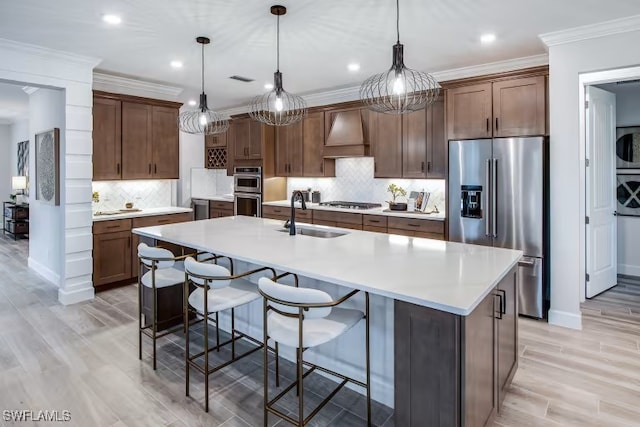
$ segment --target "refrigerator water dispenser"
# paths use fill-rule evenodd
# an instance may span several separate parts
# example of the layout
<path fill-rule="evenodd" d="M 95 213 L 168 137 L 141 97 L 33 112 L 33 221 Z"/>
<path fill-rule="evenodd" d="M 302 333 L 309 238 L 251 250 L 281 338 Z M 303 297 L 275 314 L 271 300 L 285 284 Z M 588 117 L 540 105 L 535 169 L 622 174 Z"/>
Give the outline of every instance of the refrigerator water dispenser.
<path fill-rule="evenodd" d="M 472 185 L 461 185 L 461 217 L 468 218 L 482 218 L 482 186 Z"/>

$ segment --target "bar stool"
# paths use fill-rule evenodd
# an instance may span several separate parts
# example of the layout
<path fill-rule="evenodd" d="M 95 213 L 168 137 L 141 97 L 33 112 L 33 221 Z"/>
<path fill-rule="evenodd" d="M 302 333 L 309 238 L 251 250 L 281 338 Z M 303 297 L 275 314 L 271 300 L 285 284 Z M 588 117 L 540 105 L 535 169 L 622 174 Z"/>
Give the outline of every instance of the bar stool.
<path fill-rule="evenodd" d="M 357 310 L 336 307 L 361 291 L 355 290 L 335 301 L 325 292 L 320 290 L 287 286 L 264 277 L 259 279 L 259 292 L 264 298 L 263 314 L 264 342 L 271 339 L 280 344 L 295 348 L 297 361 L 296 380 L 271 400 L 268 396 L 268 375 L 266 350 L 264 356 L 264 423 L 266 427 L 269 412 L 297 426 L 304 426 L 330 401 L 348 381 L 366 389 L 367 413 L 367 425 L 371 427 L 370 368 L 369 331 L 369 294 L 365 291 L 365 312 Z M 303 352 L 310 348 L 332 341 L 348 331 L 363 319 L 365 320 L 366 364 L 366 382 L 362 382 L 303 360 Z M 342 380 L 336 388 L 305 418 L 303 400 L 303 379 L 316 369 Z M 273 407 L 283 396 L 296 386 L 298 399 L 298 416 L 297 420 Z M 291 273 L 286 273 L 275 278 L 276 280 Z M 304 373 L 303 365 L 310 368 Z"/>
<path fill-rule="evenodd" d="M 153 343 L 153 369 L 156 370 L 157 363 L 156 358 L 156 340 L 183 327 L 182 323 L 177 327 L 167 329 L 158 334 L 158 289 L 183 284 L 185 280 L 185 274 L 183 270 L 177 267 L 177 263 L 188 256 L 176 256 L 169 250 L 162 248 L 149 246 L 145 243 L 139 243 L 138 248 L 139 265 L 138 302 L 139 311 L 138 315 L 139 325 L 139 359 L 142 360 L 142 334 L 151 338 Z M 143 326 L 142 315 L 143 317 L 142 298 L 143 286 L 152 289 L 152 310 L 150 324 L 146 316 Z M 166 320 L 168 321 L 181 318 L 183 314 Z"/>
<path fill-rule="evenodd" d="M 256 269 L 235 275 L 233 273 L 233 263 L 230 270 L 220 265 L 203 263 L 188 256 L 185 260 L 185 272 L 187 279 L 184 286 L 184 321 L 186 336 L 185 366 L 186 374 L 186 396 L 189 396 L 190 368 L 194 368 L 202 373 L 205 378 L 205 411 L 209 412 L 209 375 L 263 348 L 263 342 L 235 329 L 235 308 L 248 304 L 260 298 L 260 294 L 255 284 L 244 278 L 253 274 L 269 270 L 274 278 L 276 274 L 273 269 L 266 267 Z M 204 321 L 204 350 L 196 354 L 191 355 L 190 350 L 189 333 L 190 325 Z M 218 313 L 227 310 L 231 310 L 231 338 L 223 343 L 219 342 L 218 325 Z M 209 362 L 209 352 L 217 350 L 231 343 L 231 359 L 212 367 Z M 257 346 L 236 356 L 235 342 L 243 338 L 253 342 Z M 216 324 L 216 346 L 209 348 L 209 320 Z M 195 322 L 189 323 L 189 316 L 191 312 L 201 318 Z M 199 363 L 195 360 L 204 356 L 204 364 Z M 191 286 L 195 286 L 195 290 L 190 292 Z"/>

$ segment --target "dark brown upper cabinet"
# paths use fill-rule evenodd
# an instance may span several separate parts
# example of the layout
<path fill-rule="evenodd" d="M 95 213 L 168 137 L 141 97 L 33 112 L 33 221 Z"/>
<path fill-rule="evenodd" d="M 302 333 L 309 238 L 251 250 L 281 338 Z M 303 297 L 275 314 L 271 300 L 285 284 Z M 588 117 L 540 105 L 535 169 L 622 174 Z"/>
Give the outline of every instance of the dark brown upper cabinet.
<path fill-rule="evenodd" d="M 122 148 L 121 139 L 121 102 L 117 100 L 99 98 L 95 98 L 93 108 L 93 180 L 117 180 L 121 179 L 122 156 L 121 153 Z"/>
<path fill-rule="evenodd" d="M 335 176 L 335 159 L 324 158 L 325 126 L 325 113 L 321 111 L 308 114 L 303 120 L 303 177 L 324 177 Z"/>
<path fill-rule="evenodd" d="M 255 121 L 247 117 L 233 120 L 234 131 L 232 134 L 234 138 L 233 144 L 234 148 L 234 160 L 258 160 L 262 158 L 262 148 L 263 140 L 269 130 L 264 128 L 269 128 L 273 132 L 272 128 Z"/>
<path fill-rule="evenodd" d="M 447 90 L 447 136 L 449 140 L 542 135 L 546 134 L 546 75 L 505 79 L 490 82 L 452 88 Z"/>
<path fill-rule="evenodd" d="M 225 132 L 221 134 L 211 135 L 205 135 L 205 147 L 210 148 L 223 148 L 227 147 L 227 138 L 228 132 Z"/>
<path fill-rule="evenodd" d="M 93 161 L 94 169 L 93 180 L 166 179 L 179 179 L 179 134 L 177 121 L 180 104 L 172 102 L 95 91 L 94 96 L 93 121 Z"/>
<path fill-rule="evenodd" d="M 402 177 L 402 116 L 400 115 L 369 112 L 370 120 L 370 143 L 371 151 L 374 157 L 374 178 L 393 178 Z"/>
<path fill-rule="evenodd" d="M 303 176 L 303 122 L 300 121 L 291 125 L 277 127 L 276 132 L 275 175 L 282 177 L 299 177 Z"/>
<path fill-rule="evenodd" d="M 427 108 L 427 165 L 426 178 L 431 179 L 446 179 L 448 157 L 447 152 L 447 143 L 445 127 L 445 107 L 444 98 L 442 97 Z"/>
<path fill-rule="evenodd" d="M 493 85 L 493 119 L 494 137 L 530 136 L 535 135 L 544 135 L 546 128 L 546 80 L 545 76 L 530 77 L 496 82 Z"/>
<path fill-rule="evenodd" d="M 492 138 L 492 83 L 485 83 L 480 84 L 460 87 L 447 90 L 446 96 L 447 110 L 447 131 L 449 140 L 469 139 L 480 138 Z"/>

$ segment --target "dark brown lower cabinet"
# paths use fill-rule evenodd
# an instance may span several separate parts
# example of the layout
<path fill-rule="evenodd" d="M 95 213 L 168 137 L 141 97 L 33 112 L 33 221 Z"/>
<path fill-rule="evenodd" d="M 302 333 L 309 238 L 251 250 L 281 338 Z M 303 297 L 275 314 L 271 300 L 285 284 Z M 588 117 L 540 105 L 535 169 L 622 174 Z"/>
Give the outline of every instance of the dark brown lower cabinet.
<path fill-rule="evenodd" d="M 500 408 L 505 390 L 509 385 L 517 368 L 517 281 L 515 266 L 468 316 L 461 316 L 400 301 L 395 302 L 394 340 L 395 344 L 395 423 L 402 426 L 481 427 L 489 424 Z"/>
<path fill-rule="evenodd" d="M 131 278 L 132 266 L 130 254 L 131 252 L 131 232 L 127 230 L 102 234 L 96 234 L 93 238 L 93 262 L 94 266 L 93 279 L 94 286 L 99 286 Z"/>

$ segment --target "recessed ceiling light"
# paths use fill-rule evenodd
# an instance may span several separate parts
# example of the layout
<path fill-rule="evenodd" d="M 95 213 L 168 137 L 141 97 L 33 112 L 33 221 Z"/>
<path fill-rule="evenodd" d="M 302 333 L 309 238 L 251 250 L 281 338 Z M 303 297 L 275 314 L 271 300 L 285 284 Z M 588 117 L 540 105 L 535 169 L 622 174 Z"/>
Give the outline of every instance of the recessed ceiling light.
<path fill-rule="evenodd" d="M 357 63 L 349 63 L 347 67 L 349 71 L 354 72 L 359 71 L 360 69 L 360 65 Z"/>
<path fill-rule="evenodd" d="M 270 90 L 274 87 L 272 83 L 266 83 L 264 86 L 264 87 L 266 90 Z"/>
<path fill-rule="evenodd" d="M 121 23 L 122 21 L 121 17 L 117 15 L 109 14 L 107 14 L 103 16 L 103 21 L 109 24 L 116 25 Z"/>
<path fill-rule="evenodd" d="M 480 37 L 480 39 L 481 43 L 485 44 L 489 44 L 494 42 L 496 39 L 496 35 L 494 34 L 485 34 Z"/>
<path fill-rule="evenodd" d="M 195 106 L 197 104 L 195 100 L 189 100 L 188 103 L 189 106 Z"/>
<path fill-rule="evenodd" d="M 171 61 L 170 65 L 174 68 L 181 68 L 183 67 L 183 63 L 181 61 L 177 61 L 173 60 L 175 61 Z"/>

